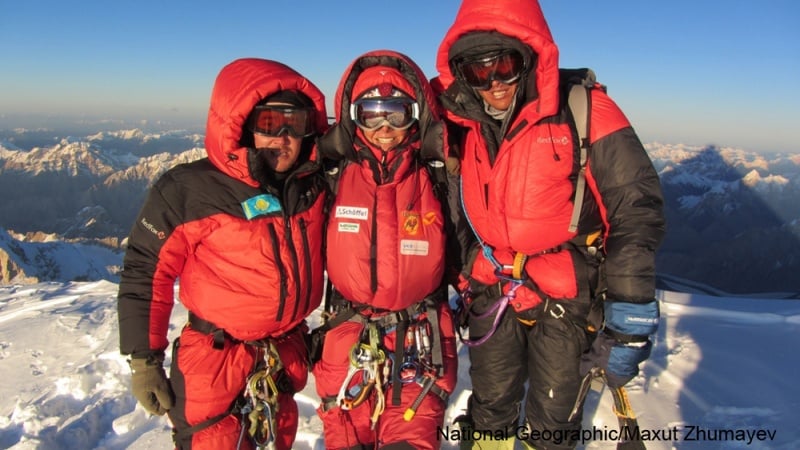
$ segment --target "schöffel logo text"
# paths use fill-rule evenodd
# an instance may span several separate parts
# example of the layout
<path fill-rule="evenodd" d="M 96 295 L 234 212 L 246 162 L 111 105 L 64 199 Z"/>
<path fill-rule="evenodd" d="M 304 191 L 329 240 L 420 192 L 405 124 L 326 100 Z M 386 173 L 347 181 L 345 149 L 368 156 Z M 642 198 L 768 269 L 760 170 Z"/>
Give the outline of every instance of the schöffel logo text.
<path fill-rule="evenodd" d="M 368 208 L 355 207 L 345 206 L 338 206 L 335 213 L 335 217 L 340 218 L 344 218 L 362 220 L 368 220 Z"/>

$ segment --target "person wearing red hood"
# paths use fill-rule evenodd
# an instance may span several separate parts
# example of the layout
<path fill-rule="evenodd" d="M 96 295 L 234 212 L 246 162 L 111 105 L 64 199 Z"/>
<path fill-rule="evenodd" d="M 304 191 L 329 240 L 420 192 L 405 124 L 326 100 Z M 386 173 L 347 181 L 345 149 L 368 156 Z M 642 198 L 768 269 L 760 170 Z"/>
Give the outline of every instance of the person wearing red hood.
<path fill-rule="evenodd" d="M 154 182 L 129 236 L 118 296 L 121 353 L 130 356 L 133 395 L 150 414 L 168 414 L 174 428 L 173 437 L 177 449 L 245 449 L 270 444 L 279 449 L 291 449 L 298 424 L 298 410 L 292 395 L 305 387 L 308 374 L 305 318 L 321 303 L 324 281 L 323 244 L 326 183 L 313 149 L 314 139 L 328 128 L 325 100 L 320 90 L 292 68 L 274 61 L 246 57 L 227 64 L 217 76 L 211 97 L 205 140 L 207 158 L 173 167 Z M 162 367 L 168 345 L 167 335 L 174 298 L 175 280 L 179 281 L 179 299 L 189 312 L 188 321 L 173 344 L 169 380 Z"/>
<path fill-rule="evenodd" d="M 447 299 L 445 278 L 446 217 L 443 205 L 434 190 L 437 184 L 430 167 L 443 168 L 446 137 L 431 87 L 419 67 L 406 56 L 393 51 L 372 51 L 356 58 L 342 76 L 336 95 L 336 122 L 319 141 L 319 150 L 326 163 L 334 197 L 329 210 L 326 240 L 328 285 L 326 322 L 311 335 L 324 338 L 321 354 L 312 368 L 321 402 L 318 412 L 324 426 L 324 440 L 326 449 L 439 449 L 436 430 L 442 426 L 447 399 L 455 386 L 457 363 L 454 327 Z"/>
<path fill-rule="evenodd" d="M 464 317 L 469 329 L 470 374 L 473 388 L 464 426 L 515 436 L 514 430 L 526 430 L 517 437 L 536 449 L 574 448 L 580 433 L 583 399 L 578 395 L 585 374 L 603 373 L 610 387 L 621 387 L 635 377 L 652 346 L 649 338 L 658 328 L 659 308 L 655 296 L 655 252 L 664 235 L 663 199 L 658 175 L 627 118 L 602 89 L 589 89 L 590 136 L 584 175 L 580 162 L 580 144 L 560 78 L 558 51 L 537 0 L 464 0 L 438 51 L 436 64 L 439 75 L 432 83 L 441 91 L 440 100 L 459 142 L 462 209 L 477 238 L 472 255 L 463 269 Z M 513 440 L 483 439 L 479 432 L 461 446 L 467 448 L 513 448 Z M 580 179 L 585 179 L 585 192 L 578 188 Z"/>

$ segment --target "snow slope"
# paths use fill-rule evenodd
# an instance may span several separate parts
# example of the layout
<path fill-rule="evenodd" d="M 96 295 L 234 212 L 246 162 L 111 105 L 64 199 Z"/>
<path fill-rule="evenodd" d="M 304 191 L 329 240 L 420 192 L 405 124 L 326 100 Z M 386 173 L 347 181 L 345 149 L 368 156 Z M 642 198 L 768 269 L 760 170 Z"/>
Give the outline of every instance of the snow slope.
<path fill-rule="evenodd" d="M 664 316 L 652 358 L 644 365 L 643 373 L 627 387 L 642 430 L 652 439 L 645 443 L 649 449 L 793 449 L 800 448 L 800 383 L 795 382 L 800 368 L 797 356 L 800 340 L 800 302 L 792 300 L 725 298 L 658 291 Z M 170 425 L 164 417 L 149 417 L 128 392 L 129 372 L 126 361 L 118 352 L 116 301 L 117 284 L 105 281 L 76 283 L 46 283 L 24 286 L 0 286 L 0 379 L 6 381 L 0 385 L 0 447 L 17 449 L 134 450 L 171 448 Z M 584 428 L 594 436 L 578 448 L 610 449 L 616 446 L 608 435 L 618 427 L 607 391 L 591 391 L 587 400 Z M 295 449 L 324 449 L 312 381 L 296 398 L 300 404 L 301 421 Z M 448 422 L 462 412 L 469 392 L 467 348 L 461 348 L 459 383 L 447 413 Z M 171 333 L 175 336 L 187 317 L 179 304 L 173 314 Z M 458 448 L 456 443 L 443 440 L 442 448 Z M 311 317 L 312 326 L 317 324 L 318 314 Z"/>

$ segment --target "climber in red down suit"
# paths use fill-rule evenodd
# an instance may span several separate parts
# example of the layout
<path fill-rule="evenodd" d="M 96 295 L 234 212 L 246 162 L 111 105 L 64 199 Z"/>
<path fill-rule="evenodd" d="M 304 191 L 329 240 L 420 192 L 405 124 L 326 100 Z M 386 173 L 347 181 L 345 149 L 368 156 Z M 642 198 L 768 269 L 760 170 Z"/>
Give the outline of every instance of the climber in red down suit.
<path fill-rule="evenodd" d="M 659 308 L 655 295 L 655 253 L 664 235 L 663 200 L 658 175 L 633 128 L 617 105 L 594 82 L 581 94 L 587 106 L 590 128 L 586 141 L 580 141 L 559 66 L 558 50 L 537 0 L 464 0 L 438 48 L 437 59 L 439 98 L 453 124 L 452 135 L 458 134 L 463 210 L 478 242 L 463 269 L 464 323 L 469 329 L 471 397 L 463 425 L 476 430 L 516 430 L 520 423 L 530 431 L 522 444 L 541 450 L 574 448 L 581 427 L 583 399 L 578 395 L 585 375 L 602 372 L 611 387 L 621 387 L 634 378 L 653 347 L 650 338 L 658 328 Z M 514 439 L 500 440 L 478 434 L 461 447 L 479 449 L 514 449 Z"/>
<path fill-rule="evenodd" d="M 132 392 L 145 409 L 154 414 L 168 413 L 173 425 L 175 445 L 181 449 L 245 449 L 272 443 L 276 449 L 291 449 L 298 424 L 298 410 L 292 395 L 306 385 L 308 373 L 305 318 L 320 304 L 323 290 L 323 237 L 325 180 L 313 152 L 314 138 L 328 127 L 324 96 L 310 81 L 282 63 L 259 59 L 238 59 L 223 68 L 214 83 L 204 143 L 209 157 L 170 169 L 153 185 L 130 234 L 118 296 L 121 353 L 131 356 Z M 175 299 L 173 293 L 175 280 L 179 280 L 179 299 L 189 312 L 188 321 L 173 345 L 169 380 L 162 369 L 168 343 L 167 332 Z"/>
<path fill-rule="evenodd" d="M 331 308 L 320 359 L 312 368 L 321 402 L 318 413 L 323 422 L 326 449 L 391 448 L 439 449 L 436 431 L 442 425 L 447 399 L 455 386 L 457 362 L 453 324 L 446 296 L 445 271 L 445 213 L 434 189 L 433 167 L 443 168 L 445 136 L 430 86 L 418 66 L 405 55 L 390 51 L 373 51 L 356 58 L 344 73 L 335 97 L 336 122 L 319 142 L 320 156 L 324 158 L 335 196 L 329 212 L 327 231 L 327 272 L 332 285 L 330 302 Z"/>

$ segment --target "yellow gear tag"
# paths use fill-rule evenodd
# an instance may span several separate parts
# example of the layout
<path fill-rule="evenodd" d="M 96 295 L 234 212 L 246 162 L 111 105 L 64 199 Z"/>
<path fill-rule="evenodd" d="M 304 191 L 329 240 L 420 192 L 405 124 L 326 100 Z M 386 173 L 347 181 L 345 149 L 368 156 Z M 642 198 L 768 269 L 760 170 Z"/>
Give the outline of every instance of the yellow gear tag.
<path fill-rule="evenodd" d="M 517 252 L 514 257 L 512 269 L 512 277 L 517 280 L 522 279 L 524 273 L 524 269 L 525 263 L 527 259 L 527 255 L 523 254 L 524 253 Z"/>

